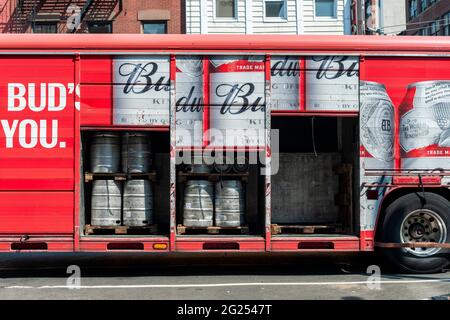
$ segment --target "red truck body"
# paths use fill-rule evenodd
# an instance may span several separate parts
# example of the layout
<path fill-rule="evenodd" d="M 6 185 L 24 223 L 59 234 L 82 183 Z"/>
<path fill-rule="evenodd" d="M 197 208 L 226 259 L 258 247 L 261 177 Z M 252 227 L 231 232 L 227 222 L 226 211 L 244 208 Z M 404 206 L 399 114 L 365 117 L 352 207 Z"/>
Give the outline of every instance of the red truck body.
<path fill-rule="evenodd" d="M 384 208 L 407 190 L 422 188 L 448 197 L 450 180 L 450 147 L 433 145 L 420 146 L 409 152 L 402 150 L 400 139 L 401 121 L 407 99 L 415 99 L 408 96 L 408 85 L 418 82 L 450 80 L 450 41 L 445 37 L 317 36 L 228 36 L 167 35 L 163 36 L 137 35 L 0 35 L 0 42 L 0 130 L 0 251 L 78 251 L 213 252 L 293 252 L 374 251 L 378 222 L 382 217 Z M 169 222 L 168 228 L 156 234 L 127 236 L 105 235 L 88 236 L 84 234 L 82 193 L 84 180 L 81 153 L 83 133 L 98 130 L 118 131 L 137 130 L 173 135 L 171 125 L 132 125 L 114 124 L 114 85 L 121 85 L 114 80 L 114 62 L 117 57 L 154 55 L 169 56 L 170 71 L 167 76 L 172 92 L 175 87 L 177 57 L 184 54 L 200 55 L 206 57 L 214 55 L 261 55 L 266 59 L 264 77 L 270 91 L 270 59 L 276 56 L 298 56 L 300 84 L 298 110 L 272 110 L 265 128 L 270 130 L 270 119 L 313 117 L 350 118 L 361 121 L 359 109 L 326 107 L 315 109 L 308 101 L 308 74 L 307 57 L 322 56 L 336 56 L 355 57 L 358 64 L 358 81 L 368 81 L 383 84 L 394 108 L 392 167 L 385 171 L 393 172 L 380 188 L 381 195 L 371 202 L 363 194 L 359 204 L 354 204 L 353 217 L 356 226 L 348 233 L 276 235 L 272 231 L 271 207 L 272 185 L 270 175 L 264 180 L 263 231 L 249 235 L 177 235 L 176 198 L 176 178 L 170 177 L 170 191 L 166 195 L 170 208 L 164 214 Z M 437 174 L 428 168 L 410 166 L 404 171 L 405 160 L 412 157 L 437 160 L 447 166 Z M 363 147 L 360 153 L 361 166 L 358 186 L 372 183 L 364 169 L 364 159 L 374 157 Z M 259 146 L 266 151 L 267 158 L 271 156 L 270 142 Z M 172 160 L 177 147 L 171 138 L 170 155 Z M 208 108 L 205 108 L 204 127 L 208 126 Z M 417 174 L 410 173 L 416 169 L 423 177 L 419 183 Z M 205 101 L 210 98 L 206 86 Z"/>

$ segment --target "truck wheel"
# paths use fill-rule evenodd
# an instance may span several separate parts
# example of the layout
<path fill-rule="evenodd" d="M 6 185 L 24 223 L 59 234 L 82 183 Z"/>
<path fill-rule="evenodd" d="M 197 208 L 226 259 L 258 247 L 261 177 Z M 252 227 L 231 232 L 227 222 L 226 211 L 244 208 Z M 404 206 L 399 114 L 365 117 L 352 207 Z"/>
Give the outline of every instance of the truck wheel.
<path fill-rule="evenodd" d="M 425 242 L 450 243 L 450 202 L 443 197 L 433 193 L 425 192 L 426 193 L 418 192 L 403 196 L 395 201 L 387 208 L 385 217 L 381 232 L 381 240 L 384 242 L 405 243 L 412 242 Z M 389 261 L 400 268 L 409 272 L 420 273 L 428 273 L 441 272 L 450 262 L 450 250 L 441 248 L 383 248 L 382 251 Z"/>

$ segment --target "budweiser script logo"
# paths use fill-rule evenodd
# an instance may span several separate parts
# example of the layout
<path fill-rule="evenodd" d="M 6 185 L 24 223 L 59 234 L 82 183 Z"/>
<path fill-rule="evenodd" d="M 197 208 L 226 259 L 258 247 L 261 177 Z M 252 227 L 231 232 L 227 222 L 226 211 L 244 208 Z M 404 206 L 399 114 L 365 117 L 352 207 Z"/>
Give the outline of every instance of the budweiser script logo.
<path fill-rule="evenodd" d="M 202 97 L 195 97 L 194 94 L 195 90 L 196 92 L 196 87 L 192 86 L 187 96 L 183 96 L 179 98 L 176 102 L 176 112 L 186 112 L 184 113 L 193 112 L 202 112 L 203 110 L 203 101 Z"/>
<path fill-rule="evenodd" d="M 149 62 L 145 64 L 139 63 L 124 63 L 120 65 L 119 70 L 119 74 L 124 77 L 127 77 L 126 84 L 123 89 L 123 93 L 127 94 L 131 92 L 135 94 L 141 94 L 146 92 L 150 90 L 153 90 L 157 92 L 162 90 L 166 91 L 170 91 L 170 80 L 165 78 L 164 76 L 160 76 L 155 82 L 152 78 L 158 71 L 158 64 L 154 62 Z"/>
<path fill-rule="evenodd" d="M 275 63 L 274 64 L 271 69 L 271 76 L 276 77 L 274 76 L 285 77 L 294 77 L 299 75 L 300 73 L 300 68 L 298 60 L 294 60 L 288 59 L 290 58 L 286 56 L 284 59 Z"/>
<path fill-rule="evenodd" d="M 330 79 L 336 79 L 344 76 L 351 77 L 358 75 L 358 63 L 356 59 L 352 64 L 348 65 L 348 57 L 344 56 L 323 56 L 319 57 L 312 57 L 312 60 L 316 62 L 320 62 L 320 65 L 317 71 L 316 76 L 317 79 L 323 79 L 321 78 Z"/>
<path fill-rule="evenodd" d="M 243 84 L 219 84 L 216 88 L 215 93 L 217 97 L 224 98 L 221 106 L 220 113 L 223 115 L 227 113 L 235 115 L 243 113 L 247 111 L 256 112 L 260 111 L 265 113 L 265 106 L 262 102 L 264 97 L 258 97 L 254 98 L 252 96 L 255 91 L 255 85 L 252 83 L 245 83 Z M 252 101 L 248 98 L 253 98 Z"/>

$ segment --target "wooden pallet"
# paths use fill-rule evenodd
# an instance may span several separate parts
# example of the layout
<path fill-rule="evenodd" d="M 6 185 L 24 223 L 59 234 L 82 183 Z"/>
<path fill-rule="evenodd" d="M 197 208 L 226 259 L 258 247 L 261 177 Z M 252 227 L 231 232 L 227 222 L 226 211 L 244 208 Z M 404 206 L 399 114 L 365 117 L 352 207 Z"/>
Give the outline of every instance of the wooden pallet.
<path fill-rule="evenodd" d="M 152 171 L 154 172 L 138 173 L 91 173 L 89 172 L 85 173 L 84 178 L 85 178 L 85 182 L 90 182 L 94 180 L 110 180 L 123 181 L 131 179 L 147 179 L 151 181 L 155 181 L 156 179 L 156 172 Z"/>
<path fill-rule="evenodd" d="M 351 164 L 341 164 L 334 168 L 334 172 L 338 175 L 339 187 L 339 193 L 335 197 L 335 202 L 339 207 L 339 220 L 342 225 L 342 229 L 347 233 L 353 233 L 353 172 L 353 168 Z"/>
<path fill-rule="evenodd" d="M 141 226 L 95 226 L 88 224 L 85 227 L 85 235 L 106 234 L 126 235 L 129 234 L 155 234 L 157 231 L 157 225 Z"/>
<path fill-rule="evenodd" d="M 211 234 L 248 234 L 249 232 L 249 226 L 229 227 L 210 226 L 208 227 L 194 227 L 186 226 L 179 224 L 177 227 L 177 234 L 183 235 L 188 233 L 191 234 L 200 234 L 204 233 Z"/>
<path fill-rule="evenodd" d="M 337 225 L 285 225 L 271 224 L 271 233 L 275 235 L 278 234 L 312 234 L 324 232 L 324 231 L 329 232 L 337 232 Z"/>

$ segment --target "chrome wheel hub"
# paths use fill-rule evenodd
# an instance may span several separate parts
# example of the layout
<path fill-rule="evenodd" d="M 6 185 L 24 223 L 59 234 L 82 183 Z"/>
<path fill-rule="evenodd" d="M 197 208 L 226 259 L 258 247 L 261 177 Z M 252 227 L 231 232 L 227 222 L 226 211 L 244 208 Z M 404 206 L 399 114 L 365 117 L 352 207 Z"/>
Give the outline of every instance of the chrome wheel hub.
<path fill-rule="evenodd" d="M 447 237 L 447 229 L 445 223 L 439 215 L 433 211 L 428 209 L 419 209 L 412 212 L 405 217 L 401 224 L 400 237 L 402 243 L 429 242 L 444 243 Z M 419 248 L 407 248 L 403 249 L 416 256 L 425 257 L 434 255 L 442 249 L 440 248 Z"/>

